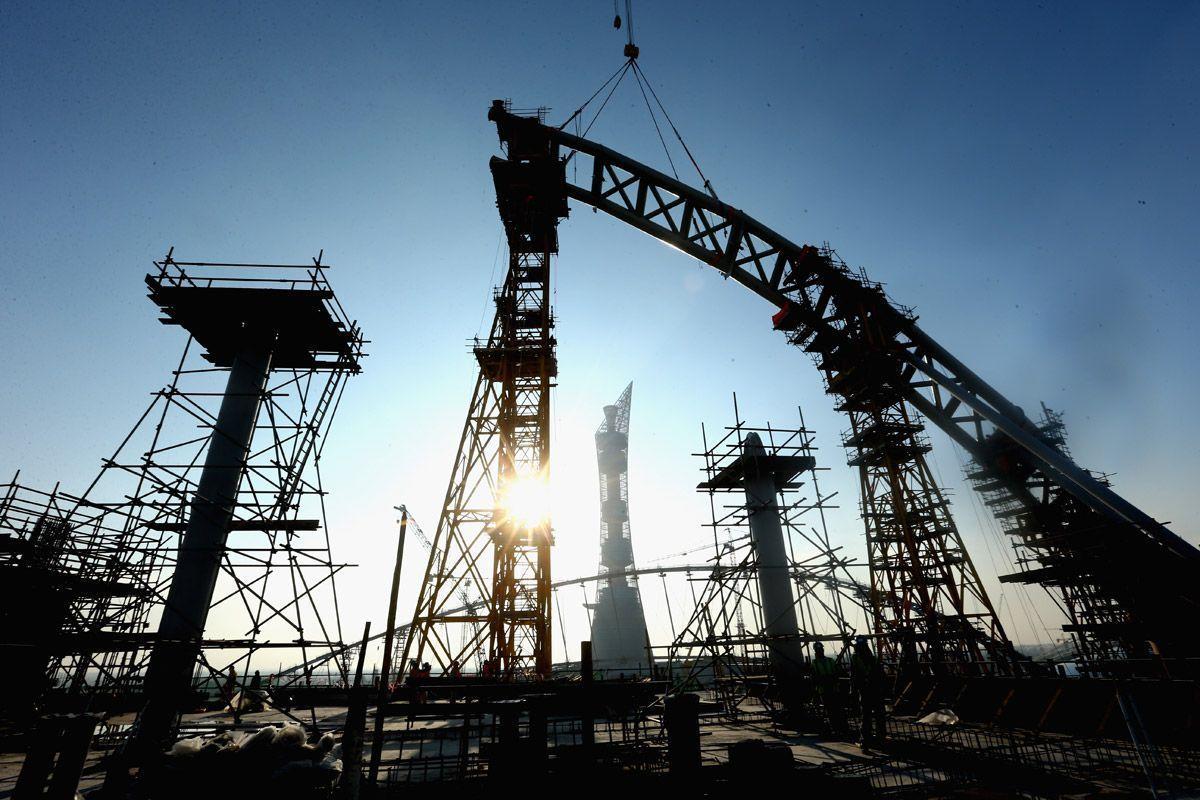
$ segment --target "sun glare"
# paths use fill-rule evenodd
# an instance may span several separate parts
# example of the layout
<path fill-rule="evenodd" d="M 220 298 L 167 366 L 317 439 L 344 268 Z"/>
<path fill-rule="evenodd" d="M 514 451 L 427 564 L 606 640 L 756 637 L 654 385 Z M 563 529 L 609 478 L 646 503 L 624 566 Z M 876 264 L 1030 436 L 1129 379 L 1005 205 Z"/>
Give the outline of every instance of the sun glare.
<path fill-rule="evenodd" d="M 548 483 L 544 476 L 538 475 L 520 476 L 509 482 L 502 491 L 500 506 L 504 520 L 514 523 L 520 528 L 525 529 L 535 528 L 547 522 L 550 517 L 550 500 Z"/>

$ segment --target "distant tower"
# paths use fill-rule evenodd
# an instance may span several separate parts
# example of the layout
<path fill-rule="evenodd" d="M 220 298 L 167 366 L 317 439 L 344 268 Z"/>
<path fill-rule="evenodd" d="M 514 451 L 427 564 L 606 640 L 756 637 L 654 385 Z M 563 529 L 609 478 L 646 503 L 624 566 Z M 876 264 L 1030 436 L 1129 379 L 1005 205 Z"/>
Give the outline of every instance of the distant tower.
<path fill-rule="evenodd" d="M 605 419 L 595 434 L 599 471 L 601 507 L 601 550 L 599 573 L 603 575 L 593 607 L 592 636 L 595 667 L 610 673 L 624 672 L 633 673 L 649 671 L 646 624 L 637 586 L 626 573 L 634 564 L 628 509 L 627 453 L 632 384 L 630 383 L 615 404 L 604 407 Z"/>

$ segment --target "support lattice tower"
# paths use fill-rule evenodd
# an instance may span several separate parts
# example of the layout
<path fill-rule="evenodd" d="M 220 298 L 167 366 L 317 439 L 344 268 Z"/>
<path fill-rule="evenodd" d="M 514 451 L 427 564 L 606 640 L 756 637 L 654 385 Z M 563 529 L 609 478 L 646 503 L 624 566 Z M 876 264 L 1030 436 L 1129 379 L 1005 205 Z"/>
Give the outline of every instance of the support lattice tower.
<path fill-rule="evenodd" d="M 510 255 L 506 278 L 495 298 L 496 312 L 487 342 L 473 349 L 480 369 L 428 563 L 403 661 L 433 659 L 442 668 L 467 664 L 486 645 L 486 658 L 496 660 L 503 676 L 549 676 L 551 663 L 551 526 L 548 512 L 517 514 L 518 506 L 545 505 L 550 458 L 549 418 L 550 390 L 557 373 L 550 295 L 551 255 L 557 252 L 557 221 L 567 213 L 563 189 L 565 169 L 556 146 L 537 133 L 537 119 L 516 117 L 499 132 L 509 158 L 492 158 L 491 166 Z M 482 613 L 454 611 L 461 590 L 473 582 L 485 595 Z M 451 636 L 447 627 L 465 622 L 473 627 L 462 637 Z"/>
<path fill-rule="evenodd" d="M 793 339 L 818 356 L 828 392 L 840 398 L 839 408 L 850 417 L 851 429 L 844 439 L 849 465 L 858 468 L 871 578 L 871 605 L 882 661 L 900 669 L 916 669 L 919 661 L 932 673 L 1009 674 L 1015 667 L 1014 651 L 962 540 L 946 499 L 925 458 L 930 449 L 919 414 L 909 408 L 897 387 L 895 363 L 875 353 L 869 344 L 886 339 L 888 333 L 873 311 L 881 301 L 882 289 L 861 279 L 856 287 L 847 282 L 847 293 L 859 296 L 861 301 L 843 306 L 840 342 L 804 330 Z M 828 263 L 834 255 L 805 247 L 806 257 Z"/>

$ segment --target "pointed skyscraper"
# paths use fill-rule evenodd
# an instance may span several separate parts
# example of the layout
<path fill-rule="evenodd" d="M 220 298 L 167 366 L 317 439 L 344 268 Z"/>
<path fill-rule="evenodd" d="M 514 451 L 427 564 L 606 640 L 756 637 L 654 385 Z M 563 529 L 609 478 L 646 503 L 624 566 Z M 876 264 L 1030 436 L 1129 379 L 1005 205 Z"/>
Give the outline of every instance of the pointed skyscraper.
<path fill-rule="evenodd" d="M 634 567 L 628 508 L 628 441 L 632 383 L 630 383 L 615 404 L 603 407 L 605 418 L 595 434 L 600 480 L 601 515 L 600 560 L 599 573 L 603 575 L 593 607 L 592 637 L 595 668 L 614 676 L 622 672 L 627 674 L 648 673 L 650 669 L 646 625 L 637 585 L 627 574 Z"/>

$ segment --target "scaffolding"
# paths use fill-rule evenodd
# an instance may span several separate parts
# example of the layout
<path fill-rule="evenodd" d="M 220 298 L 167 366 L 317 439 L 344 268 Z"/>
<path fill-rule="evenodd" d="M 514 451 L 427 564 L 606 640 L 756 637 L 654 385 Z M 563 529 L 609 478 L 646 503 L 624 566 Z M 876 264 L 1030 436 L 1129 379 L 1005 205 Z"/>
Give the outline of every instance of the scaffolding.
<path fill-rule="evenodd" d="M 235 358 L 232 332 L 262 318 L 272 320 L 275 352 L 261 390 L 256 393 L 244 469 L 231 510 L 207 617 L 219 635 L 203 632 L 191 684 L 197 699 L 229 701 L 239 691 L 266 696 L 270 679 L 250 675 L 275 672 L 286 661 L 308 661 L 315 652 L 343 648 L 335 578 L 347 565 L 332 560 L 320 461 L 323 447 L 348 378 L 360 370 L 364 342 L 357 324 L 348 318 L 331 290 L 321 255 L 307 265 L 194 262 L 176 260 L 172 249 L 145 278 L 152 299 L 164 311 L 163 323 L 182 326 L 190 333 L 175 369 L 81 494 L 41 493 L 10 483 L 0 510 L 0 528 L 26 549 L 45 549 L 48 532 L 54 532 L 55 570 L 98 590 L 68 594 L 61 631 L 45 638 L 45 676 L 51 689 L 43 707 L 111 711 L 139 708 L 152 651 L 165 642 L 159 630 L 189 521 L 201 499 L 197 492 Z M 273 689 L 312 683 L 313 674 L 297 674 Z"/>
<path fill-rule="evenodd" d="M 736 720 L 755 707 L 776 708 L 787 690 L 771 668 L 773 648 L 788 647 L 789 656 L 799 662 L 787 683 L 801 686 L 816 643 L 830 643 L 832 654 L 844 662 L 854 635 L 867 629 L 869 590 L 851 574 L 860 565 L 831 541 L 825 515 L 835 495 L 820 492 L 815 455 L 815 434 L 804 426 L 802 411 L 798 428 L 751 427 L 740 418 L 734 397 L 735 422 L 712 444 L 702 427 L 704 480 L 697 489 L 709 497 L 712 543 L 711 572 L 705 577 L 690 578 L 695 603 L 683 627 L 666 650 L 672 692 L 709 689 L 725 715 Z M 786 547 L 786 570 L 796 622 L 793 633 L 781 636 L 769 633 L 771 620 L 766 617 L 759 581 L 760 556 L 750 529 L 750 517 L 760 510 L 746 498 L 743 462 L 748 442 L 761 439 L 766 453 L 758 457 L 786 465 L 776 485 L 778 514 Z"/>
<path fill-rule="evenodd" d="M 811 354 L 824 377 L 827 392 L 839 398 L 838 409 L 848 415 L 852 428 L 842 436 L 849 465 L 858 469 L 861 504 L 871 574 L 873 626 L 878 637 L 881 661 L 895 674 L 924 671 L 972 674 L 1010 674 L 1016 667 L 1016 655 L 961 538 L 944 491 L 937 483 L 925 457 L 932 449 L 924 433 L 924 422 L 905 397 L 903 366 L 873 343 L 887 340 L 894 322 L 884 320 L 880 307 L 910 323 L 915 318 L 909 309 L 890 304 L 881 286 L 852 271 L 829 247 L 806 246 L 799 252 L 803 262 L 832 270 L 850 289 L 835 330 L 780 320 L 789 340 Z"/>
<path fill-rule="evenodd" d="M 493 157 L 491 167 L 509 251 L 507 275 L 494 296 L 495 312 L 489 336 L 472 349 L 480 368 L 425 571 L 401 665 L 430 658 L 441 670 L 454 670 L 481 659 L 490 675 L 508 678 L 549 678 L 551 671 L 551 530 L 548 489 L 550 461 L 550 401 L 557 370 L 551 301 L 551 257 L 558 251 L 557 223 L 566 213 L 565 197 L 559 197 L 566 172 L 557 148 L 536 133 L 538 117 L 519 117 L 499 134 L 508 158 Z M 485 594 L 481 608 L 467 612 L 453 608 L 464 593 L 472 594 L 477 590 Z M 449 628 L 463 632 L 456 641 Z"/>
<path fill-rule="evenodd" d="M 0 486 L 0 591 L 4 657 L 8 668 L 23 690 L 5 693 L 0 703 L 5 721 L 24 728 L 39 705 L 62 706 L 61 698 L 46 695 L 53 686 L 59 694 L 70 685 L 56 668 L 61 658 L 91 644 L 86 620 L 100 616 L 111 619 L 112 638 L 126 636 L 136 628 L 148 601 L 147 583 L 153 576 L 153 564 L 131 557 L 118 546 L 120 530 L 111 527 L 106 520 L 80 511 L 80 499 L 55 486 L 49 493 L 19 483 L 19 470 L 8 483 Z"/>
<path fill-rule="evenodd" d="M 1023 454 L 993 438 L 989 464 L 973 458 L 965 472 L 1011 542 L 1018 571 L 1000 578 L 1002 583 L 1042 584 L 1068 620 L 1063 629 L 1072 637 L 1076 661 L 1083 670 L 1100 675 L 1188 675 L 1195 669 L 1193 665 L 1161 659 L 1159 648 L 1168 653 L 1178 652 L 1172 645 L 1180 632 L 1160 619 L 1142 620 L 1139 626 L 1133 622 L 1146 612 L 1130 601 L 1122 584 L 1127 580 L 1113 580 L 1129 567 L 1114 568 L 1102 551 L 1118 548 L 1113 538 L 1120 533 L 1116 525 L 1080 506 L 1058 486 L 1022 466 Z M 1042 415 L 1034 424 L 1039 440 L 1070 459 L 1063 414 L 1042 404 Z M 1013 490 L 1013 484 L 1042 499 L 1041 505 L 1033 508 L 1021 501 Z M 1133 564 L 1140 557 L 1140 547 L 1121 546 L 1122 558 Z M 1164 634 L 1151 641 L 1145 639 L 1146 623 Z M 1110 485 L 1107 474 L 1089 473 L 1099 484 Z"/>

